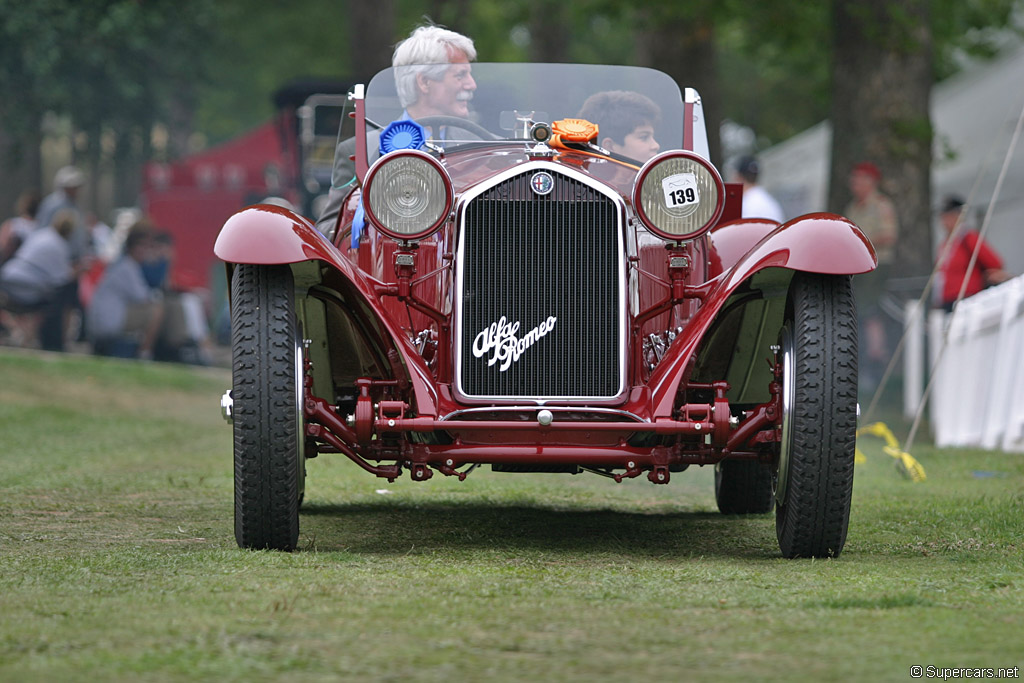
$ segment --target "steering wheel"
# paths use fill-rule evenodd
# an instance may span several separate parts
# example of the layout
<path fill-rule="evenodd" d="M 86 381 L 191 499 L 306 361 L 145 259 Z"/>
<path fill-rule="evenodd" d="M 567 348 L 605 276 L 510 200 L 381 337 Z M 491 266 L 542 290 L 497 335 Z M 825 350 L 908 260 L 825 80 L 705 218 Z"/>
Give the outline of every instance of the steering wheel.
<path fill-rule="evenodd" d="M 454 116 L 442 115 L 433 115 L 416 119 L 416 122 L 424 126 L 428 126 L 434 129 L 444 126 L 462 129 L 479 136 L 484 140 L 497 140 L 501 138 L 492 133 L 478 124 L 470 120 Z"/>

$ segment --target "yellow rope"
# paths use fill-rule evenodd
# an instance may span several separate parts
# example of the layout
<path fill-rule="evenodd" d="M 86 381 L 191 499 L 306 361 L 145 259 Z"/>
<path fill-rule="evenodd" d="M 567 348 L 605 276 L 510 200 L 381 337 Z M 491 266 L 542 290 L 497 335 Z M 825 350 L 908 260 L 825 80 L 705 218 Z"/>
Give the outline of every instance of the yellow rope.
<path fill-rule="evenodd" d="M 872 435 L 883 439 L 886 445 L 883 447 L 883 451 L 895 459 L 897 470 L 906 477 L 915 482 L 921 482 L 926 480 L 925 470 L 919 462 L 908 453 L 900 449 L 899 443 L 887 425 L 881 422 L 876 422 L 860 428 L 857 432 L 857 436 L 866 435 Z M 859 464 L 866 462 L 866 458 L 861 449 L 856 448 L 855 462 Z"/>

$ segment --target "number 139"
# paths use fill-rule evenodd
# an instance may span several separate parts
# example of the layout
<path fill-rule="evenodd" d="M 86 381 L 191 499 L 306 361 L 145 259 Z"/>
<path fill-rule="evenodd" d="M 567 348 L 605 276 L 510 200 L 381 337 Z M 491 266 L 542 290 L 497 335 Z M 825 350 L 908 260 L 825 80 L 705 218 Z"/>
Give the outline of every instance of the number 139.
<path fill-rule="evenodd" d="M 694 188 L 686 188 L 672 191 L 669 195 L 673 206 L 676 206 L 693 203 L 696 199 L 696 194 Z"/>

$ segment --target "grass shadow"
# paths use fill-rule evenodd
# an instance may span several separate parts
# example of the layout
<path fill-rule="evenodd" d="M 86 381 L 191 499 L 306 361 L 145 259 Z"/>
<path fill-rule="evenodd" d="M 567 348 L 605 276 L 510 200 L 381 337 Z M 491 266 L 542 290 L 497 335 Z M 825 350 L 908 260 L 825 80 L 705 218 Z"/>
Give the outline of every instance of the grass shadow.
<path fill-rule="evenodd" d="M 681 512 L 646 514 L 617 511 L 605 508 L 567 510 L 543 505 L 461 504 L 443 503 L 407 505 L 385 503 L 340 505 L 314 504 L 302 509 L 302 526 L 307 548 L 319 551 L 343 550 L 351 553 L 396 554 L 473 551 L 570 555 L 577 553 L 622 555 L 627 558 L 665 558 L 715 556 L 753 559 L 778 557 L 773 515 L 741 517 L 702 512 Z"/>

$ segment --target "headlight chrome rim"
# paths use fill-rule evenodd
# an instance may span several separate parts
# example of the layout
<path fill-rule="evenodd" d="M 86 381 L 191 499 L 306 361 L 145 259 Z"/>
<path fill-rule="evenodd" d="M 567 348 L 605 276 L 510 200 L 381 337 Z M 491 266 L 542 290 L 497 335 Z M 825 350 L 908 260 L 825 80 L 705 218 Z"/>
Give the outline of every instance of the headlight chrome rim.
<path fill-rule="evenodd" d="M 692 240 L 706 233 L 720 218 L 724 210 L 725 198 L 725 185 L 717 169 L 707 160 L 694 152 L 682 150 L 672 150 L 657 155 L 646 162 L 637 174 L 631 195 L 634 211 L 644 226 L 655 235 L 667 241 L 680 242 Z M 683 232 L 672 232 L 659 226 L 648 214 L 644 207 L 644 197 L 645 183 L 654 171 L 663 167 L 663 164 L 680 159 L 695 164 L 708 174 L 708 178 L 704 179 L 705 183 L 712 185 L 717 195 L 713 209 L 697 228 Z M 684 219 L 697 212 L 705 209 L 699 205 L 689 212 L 674 217 L 678 219 Z"/>
<path fill-rule="evenodd" d="M 389 153 L 378 159 L 367 172 L 363 186 L 362 203 L 367 219 L 372 225 L 391 238 L 401 242 L 417 241 L 428 237 L 439 229 L 448 219 L 454 204 L 454 193 L 450 177 L 443 165 L 430 154 L 417 150 L 402 150 Z M 374 209 L 375 202 L 370 199 L 372 195 L 375 182 L 385 182 L 383 177 L 378 178 L 380 172 L 389 165 L 412 157 L 418 162 L 425 162 L 438 174 L 444 193 L 444 205 L 435 218 L 422 229 L 410 232 L 403 232 L 390 228 L 377 214 Z"/>

